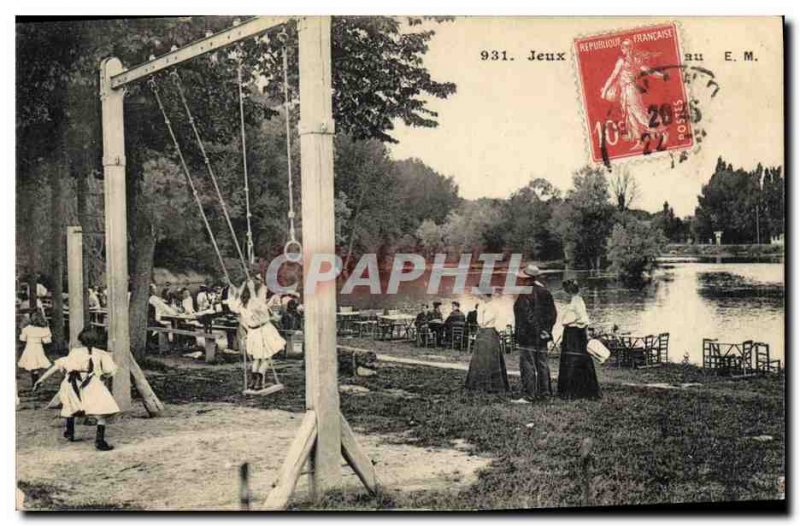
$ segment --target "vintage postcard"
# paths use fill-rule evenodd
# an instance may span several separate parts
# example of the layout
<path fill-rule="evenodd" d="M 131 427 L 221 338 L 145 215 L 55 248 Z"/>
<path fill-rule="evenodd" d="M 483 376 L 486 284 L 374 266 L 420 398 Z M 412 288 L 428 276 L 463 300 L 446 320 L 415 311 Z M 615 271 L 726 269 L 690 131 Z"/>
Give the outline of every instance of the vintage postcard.
<path fill-rule="evenodd" d="M 777 17 L 381 17 L 244 15 L 73 19 L 16 19 L 16 508 L 26 511 L 97 510 L 181 511 L 653 509 L 786 510 L 786 384 L 784 19 Z"/>

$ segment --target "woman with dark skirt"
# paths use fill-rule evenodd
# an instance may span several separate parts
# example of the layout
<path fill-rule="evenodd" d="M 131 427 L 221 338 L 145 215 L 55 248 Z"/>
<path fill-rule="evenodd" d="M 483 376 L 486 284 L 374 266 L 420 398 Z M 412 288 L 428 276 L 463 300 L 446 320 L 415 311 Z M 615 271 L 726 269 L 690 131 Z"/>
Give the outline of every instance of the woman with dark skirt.
<path fill-rule="evenodd" d="M 501 350 L 500 337 L 497 327 L 502 327 L 507 320 L 503 314 L 498 291 L 492 290 L 486 294 L 486 300 L 479 314 L 479 325 L 473 346 L 472 356 L 465 384 L 466 389 L 494 393 L 504 393 L 509 391 L 509 384 L 505 361 Z"/>
<path fill-rule="evenodd" d="M 588 337 L 587 330 L 589 319 L 584 302 L 579 293 L 579 288 L 576 280 L 568 280 L 563 282 L 563 288 L 571 297 L 569 304 L 562 314 L 563 335 L 558 379 L 558 395 L 562 398 L 569 399 L 584 398 L 595 399 L 601 397 L 593 360 L 587 350 Z"/>

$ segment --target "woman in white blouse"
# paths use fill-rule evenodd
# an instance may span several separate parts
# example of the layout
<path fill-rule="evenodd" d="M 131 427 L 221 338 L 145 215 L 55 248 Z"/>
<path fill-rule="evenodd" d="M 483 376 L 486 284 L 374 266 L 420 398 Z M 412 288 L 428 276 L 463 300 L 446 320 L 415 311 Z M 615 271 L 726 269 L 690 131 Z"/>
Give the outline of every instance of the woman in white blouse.
<path fill-rule="evenodd" d="M 588 337 L 587 328 L 590 322 L 585 304 L 579 292 L 579 286 L 575 280 L 567 280 L 563 282 L 563 289 L 570 294 L 570 303 L 562 312 L 562 324 L 564 328 L 558 380 L 558 395 L 563 398 L 600 398 L 600 393 L 594 363 L 587 350 Z"/>

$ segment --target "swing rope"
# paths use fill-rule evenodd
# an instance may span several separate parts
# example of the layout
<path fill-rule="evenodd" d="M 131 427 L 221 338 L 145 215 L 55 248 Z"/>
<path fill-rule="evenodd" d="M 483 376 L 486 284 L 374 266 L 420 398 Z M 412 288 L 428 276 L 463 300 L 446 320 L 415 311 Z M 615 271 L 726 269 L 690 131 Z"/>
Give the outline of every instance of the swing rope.
<path fill-rule="evenodd" d="M 246 279 L 250 280 L 249 270 L 236 235 L 216 178 L 204 145 L 201 138 L 193 116 L 187 102 L 180 77 L 176 71 L 172 71 L 170 74 L 176 87 L 183 106 L 202 155 L 206 167 L 213 184 L 227 224 L 229 229 L 243 269 Z"/>
<path fill-rule="evenodd" d="M 291 102 L 289 96 L 288 65 L 288 59 L 286 43 L 287 37 L 285 31 L 281 31 L 278 36 L 283 45 L 282 46 L 283 86 L 285 117 L 286 147 L 288 182 L 288 192 L 289 210 L 287 215 L 289 220 L 289 239 L 284 248 L 284 255 L 288 261 L 298 263 L 302 257 L 302 247 L 296 237 L 294 204 L 293 199 L 293 187 L 291 133 Z M 296 247 L 296 252 L 289 250 Z"/>
<path fill-rule="evenodd" d="M 179 158 L 182 169 L 193 196 L 218 259 L 226 280 L 229 285 L 232 283 L 214 235 L 207 218 L 197 191 L 184 158 L 182 151 L 164 107 L 160 95 L 159 90 L 154 78 L 151 78 L 148 83 L 154 95 L 168 131 Z"/>
<path fill-rule="evenodd" d="M 246 208 L 247 240 L 247 248 L 248 262 L 252 265 L 254 262 L 254 246 L 251 225 L 251 217 L 249 191 L 249 182 L 246 151 L 246 134 L 244 112 L 244 101 L 242 71 L 242 63 L 241 56 L 237 55 L 237 78 L 239 101 L 241 137 L 245 200 Z"/>

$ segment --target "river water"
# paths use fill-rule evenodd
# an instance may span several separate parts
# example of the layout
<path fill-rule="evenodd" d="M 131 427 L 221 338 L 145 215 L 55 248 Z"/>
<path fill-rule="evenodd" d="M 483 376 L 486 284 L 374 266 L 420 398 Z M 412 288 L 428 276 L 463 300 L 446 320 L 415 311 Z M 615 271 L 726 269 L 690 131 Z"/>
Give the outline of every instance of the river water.
<path fill-rule="evenodd" d="M 557 271 L 542 276 L 547 287 L 552 291 L 559 311 L 568 302 L 568 296 L 560 289 L 563 278 L 574 278 L 578 280 L 593 325 L 608 329 L 614 325 L 635 336 L 670 332 L 669 360 L 680 362 L 686 355 L 691 363 L 702 363 L 702 338 L 716 338 L 722 342 L 740 342 L 750 339 L 769 344 L 771 357 L 784 361 L 784 262 L 718 259 L 669 262 L 656 271 L 653 281 L 641 288 L 628 287 L 608 276 L 592 276 L 587 273 L 572 271 Z M 445 316 L 453 299 L 460 301 L 463 311 L 470 310 L 481 299 L 470 294 L 452 294 L 453 278 L 444 278 L 438 295 L 427 295 L 427 274 L 414 282 L 402 283 L 397 295 L 371 295 L 365 287 L 358 287 L 349 295 L 340 295 L 339 303 L 362 309 L 401 308 L 410 312 L 417 312 L 420 304 L 442 301 Z M 501 301 L 507 303 L 508 323 L 513 323 L 513 296 L 504 296 Z M 469 272 L 466 291 L 479 282 L 480 271 Z M 503 284 L 505 274 L 493 276 L 493 284 Z M 557 326 L 554 332 L 557 339 L 561 329 Z M 383 279 L 383 291 L 387 282 Z"/>

